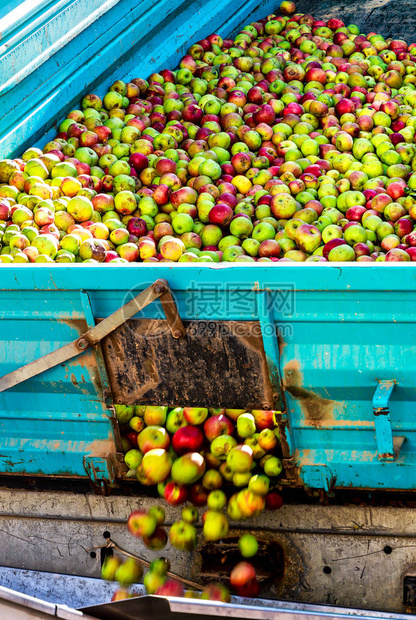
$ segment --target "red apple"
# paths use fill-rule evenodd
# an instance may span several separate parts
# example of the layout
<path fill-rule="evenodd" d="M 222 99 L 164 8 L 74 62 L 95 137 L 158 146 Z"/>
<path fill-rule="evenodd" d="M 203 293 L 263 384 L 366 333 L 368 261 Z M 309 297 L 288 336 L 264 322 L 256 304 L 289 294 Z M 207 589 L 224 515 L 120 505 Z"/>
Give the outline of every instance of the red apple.
<path fill-rule="evenodd" d="M 204 425 L 204 432 L 207 439 L 211 442 L 217 437 L 221 435 L 233 435 L 234 431 L 234 426 L 230 419 L 224 414 L 219 415 L 211 416 L 206 421 Z"/>
<path fill-rule="evenodd" d="M 265 500 L 266 502 L 266 508 L 269 510 L 276 510 L 281 508 L 283 504 L 283 499 L 280 493 L 279 493 L 275 491 L 270 491 L 266 496 Z"/>
<path fill-rule="evenodd" d="M 182 585 L 178 582 L 172 579 L 168 579 L 164 584 L 157 589 L 155 594 L 160 596 L 179 597 L 184 597 L 184 589 Z"/>
<path fill-rule="evenodd" d="M 143 543 L 147 548 L 151 550 L 156 551 L 162 550 L 166 546 L 168 539 L 167 533 L 162 527 L 158 526 L 155 530 L 153 534 L 149 536 L 142 536 Z"/>
<path fill-rule="evenodd" d="M 199 483 L 194 483 L 190 488 L 190 501 L 195 505 L 193 506 L 201 507 L 205 506 L 207 503 L 208 492 L 203 486 L 203 485 Z"/>
<path fill-rule="evenodd" d="M 157 525 L 157 520 L 153 515 L 149 515 L 146 511 L 142 510 L 134 510 L 130 515 L 127 522 L 127 526 L 131 534 L 137 537 L 147 536 L 151 536 L 155 532 Z"/>
<path fill-rule="evenodd" d="M 254 587 L 257 583 L 256 572 L 252 564 L 245 562 L 241 562 L 232 569 L 230 576 L 230 584 L 239 596 L 253 596 L 258 593 L 258 587 Z"/>
<path fill-rule="evenodd" d="M 252 414 L 254 417 L 257 431 L 261 431 L 265 429 L 272 429 L 276 426 L 275 419 L 275 411 L 271 410 L 252 410 Z"/>
<path fill-rule="evenodd" d="M 202 448 L 204 440 L 204 434 L 199 428 L 190 425 L 178 429 L 174 434 L 172 438 L 172 446 L 175 452 L 180 455 L 190 452 L 199 452 Z"/>
<path fill-rule="evenodd" d="M 171 481 L 167 483 L 164 489 L 164 497 L 167 502 L 171 505 L 179 505 L 183 503 L 187 500 L 188 496 L 188 491 L 186 486 Z"/>

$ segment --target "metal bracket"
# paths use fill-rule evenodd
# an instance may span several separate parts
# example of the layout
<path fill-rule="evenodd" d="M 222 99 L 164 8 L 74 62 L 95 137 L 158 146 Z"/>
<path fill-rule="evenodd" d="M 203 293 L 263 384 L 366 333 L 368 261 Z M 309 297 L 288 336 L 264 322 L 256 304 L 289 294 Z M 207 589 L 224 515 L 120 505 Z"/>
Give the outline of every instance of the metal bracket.
<path fill-rule="evenodd" d="M 391 395 L 395 386 L 395 380 L 380 380 L 373 397 L 373 409 L 378 457 L 382 461 L 392 461 L 397 459 L 399 452 L 406 437 L 393 437 L 392 425 L 391 420 L 389 404 Z"/>
<path fill-rule="evenodd" d="M 47 370 L 72 359 L 92 346 L 96 346 L 101 340 L 158 298 L 160 298 L 173 338 L 179 338 L 185 336 L 185 329 L 179 315 L 167 281 L 159 278 L 154 283 L 112 314 L 90 329 L 76 340 L 0 378 L 0 392 L 7 390 Z"/>
<path fill-rule="evenodd" d="M 83 461 L 85 469 L 92 481 L 99 486 L 108 483 L 115 483 L 116 476 L 115 472 L 113 459 L 110 457 L 99 457 L 85 456 Z"/>
<path fill-rule="evenodd" d="M 330 493 L 335 482 L 335 479 L 331 471 L 325 464 L 321 465 L 305 465 L 300 468 L 300 477 L 305 485 L 306 488 L 323 490 L 328 493 Z"/>

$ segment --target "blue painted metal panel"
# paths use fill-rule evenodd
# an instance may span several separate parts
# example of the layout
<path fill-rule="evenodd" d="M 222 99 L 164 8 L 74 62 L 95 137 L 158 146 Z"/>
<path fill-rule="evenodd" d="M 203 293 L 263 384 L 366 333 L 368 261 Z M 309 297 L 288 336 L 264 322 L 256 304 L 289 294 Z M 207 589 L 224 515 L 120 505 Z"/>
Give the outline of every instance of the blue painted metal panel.
<path fill-rule="evenodd" d="M 0 287 L 0 323 L 4 326 L 0 354 L 0 376 L 70 341 L 82 322 L 83 312 L 79 291 L 87 290 L 94 318 L 104 318 L 128 301 L 131 291 L 139 292 L 158 278 L 166 278 L 172 290 L 182 319 L 262 321 L 267 350 L 283 377 L 287 409 L 289 445 L 303 483 L 307 486 L 329 490 L 333 487 L 416 489 L 416 419 L 413 412 L 416 399 L 416 327 L 414 317 L 416 298 L 416 269 L 400 264 L 373 266 L 291 265 L 268 267 L 253 265 L 236 266 L 158 265 L 137 264 L 120 267 L 71 265 L 2 267 Z M 56 456 L 50 444 L 34 443 L 32 453 L 25 451 L 13 471 L 56 473 L 69 470 L 78 475 L 83 469 L 81 456 L 92 453 L 91 442 L 106 441 L 111 434 L 110 420 L 103 404 L 96 367 L 85 353 L 62 368 L 56 368 L 0 395 L 0 420 L 7 442 L 1 442 L 0 472 L 30 437 L 51 442 L 62 432 L 67 445 Z M 387 462 L 379 459 L 383 439 L 377 439 L 373 400 L 380 381 L 395 381 L 395 386 L 388 403 L 392 438 L 405 437 L 397 458 Z M 164 317 L 157 300 L 141 312 L 137 317 L 158 318 Z M 267 333 L 271 320 L 278 327 L 279 347 Z M 272 302 L 266 314 L 263 301 L 265 292 Z M 376 408 L 388 406 L 376 401 Z"/>
<path fill-rule="evenodd" d="M 182 319 L 260 320 L 268 362 L 284 378 L 288 425 L 288 444 L 304 484 L 314 488 L 351 487 L 416 489 L 416 443 L 413 404 L 416 399 L 414 303 L 416 295 L 416 274 L 413 268 L 400 265 L 334 267 L 313 265 L 263 267 L 250 265 L 228 267 L 143 265 L 92 267 L 60 265 L 50 269 L 43 266 L 2 267 L 0 286 L 0 376 L 71 341 L 98 317 L 106 317 L 126 302 L 129 291 L 144 289 L 159 277 L 165 277 L 173 290 Z M 277 6 L 270 0 L 249 0 L 242 5 L 204 0 L 59 0 L 8 0 L 0 6 L 0 108 L 2 112 L 0 132 L 0 157 L 17 155 L 30 144 L 42 145 L 56 134 L 55 125 L 71 107 L 77 107 L 83 93 L 94 91 L 101 95 L 116 78 L 128 80 L 175 64 L 193 42 L 214 31 L 226 36 L 243 24 L 272 12 Z M 103 457 L 116 451 L 108 402 L 103 393 L 105 375 L 90 351 L 62 367 L 55 368 L 0 396 L 0 472 L 57 475 L 86 476 L 85 458 L 95 467 L 98 478 L 111 475 L 101 468 Z M 377 386 L 386 381 L 395 381 L 386 416 L 375 416 L 375 409 L 388 406 L 378 401 Z M 158 301 L 141 312 L 140 317 L 164 318 Z M 314 3 L 313 8 L 323 17 L 333 3 Z M 405 440 L 389 463 L 379 457 L 392 454 L 399 436 Z M 87 290 L 92 312 L 81 299 L 80 290 Z M 278 327 L 278 342 L 269 329 L 274 323 Z M 363 12 L 357 23 L 374 12 Z M 299 10 L 312 10 L 301 2 Z"/>
<path fill-rule="evenodd" d="M 8 474 L 36 474 L 60 476 L 87 476 L 83 459 L 109 456 L 115 453 L 115 444 L 110 419 L 113 414 L 107 407 L 103 395 L 93 351 L 88 351 L 79 356 L 70 366 L 59 366 L 1 395 L 0 414 L 0 472 Z M 88 329 L 82 309 L 80 296 L 71 292 L 53 296 L 49 293 L 28 291 L 24 293 L 5 294 L 0 303 L 0 375 L 5 374 L 11 366 L 18 367 L 25 360 L 31 360 L 48 353 L 73 340 Z"/>
<path fill-rule="evenodd" d="M 378 383 L 373 399 L 373 409 L 376 437 L 379 460 L 393 460 L 395 457 L 395 451 L 390 412 L 389 403 L 391 395 L 395 386 L 395 381 L 380 380 Z"/>

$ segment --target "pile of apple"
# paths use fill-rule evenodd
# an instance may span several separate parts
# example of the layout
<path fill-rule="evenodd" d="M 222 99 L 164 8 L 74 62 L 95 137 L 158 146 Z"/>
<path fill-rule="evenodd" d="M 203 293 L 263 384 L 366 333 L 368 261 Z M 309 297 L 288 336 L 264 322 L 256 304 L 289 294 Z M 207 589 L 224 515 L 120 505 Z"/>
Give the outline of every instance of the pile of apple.
<path fill-rule="evenodd" d="M 212 541 L 220 540 L 227 535 L 228 521 L 222 509 L 226 509 L 230 519 L 239 521 L 260 514 L 264 507 L 281 508 L 281 496 L 271 489 L 282 471 L 279 436 L 274 411 L 196 408 L 116 405 L 116 413 L 121 429 L 126 463 L 129 468 L 128 478 L 135 477 L 145 486 L 157 486 L 160 496 L 175 507 L 188 501 L 196 507 L 208 507 L 202 518 L 204 539 Z M 144 543 L 149 549 L 162 549 L 168 539 L 161 531 L 164 515 L 134 511 L 128 523 L 130 532 L 142 538 Z M 183 511 L 182 520 L 170 528 L 169 540 L 176 548 L 190 551 L 196 547 L 197 535 L 194 525 L 198 519 L 198 511 L 186 506 Z"/>
<path fill-rule="evenodd" d="M 375 33 L 361 34 L 355 25 L 346 26 L 341 19 L 317 20 L 312 15 L 296 13 L 293 2 L 283 1 L 280 15 L 272 15 L 244 27 L 233 40 L 213 34 L 191 46 L 176 70 L 163 69 L 145 79 L 117 80 L 103 98 L 88 93 L 59 125 L 59 134 L 42 149 L 32 146 L 18 158 L 0 161 L 0 263 L 240 262 L 416 261 L 415 142 L 416 118 L 416 43 L 394 40 Z"/>
<path fill-rule="evenodd" d="M 161 552 L 169 542 L 172 547 L 184 552 L 193 552 L 196 548 L 199 540 L 217 542 L 226 538 L 230 521 L 239 521 L 258 516 L 265 508 L 278 510 L 282 505 L 282 498 L 276 489 L 282 469 L 279 435 L 274 411 L 223 409 L 181 407 L 116 405 L 115 410 L 120 427 L 129 479 L 136 478 L 145 486 L 156 486 L 161 497 L 169 504 L 175 506 L 182 505 L 181 519 L 167 528 L 165 524 L 165 512 L 162 506 L 156 504 L 148 510 L 137 509 L 130 514 L 127 524 L 130 533 L 141 540 L 145 548 Z M 230 576 L 230 584 L 234 592 L 246 596 L 253 596 L 260 591 L 254 567 L 244 560 L 234 568 Z M 150 568 L 143 581 L 148 593 L 178 595 L 180 583 L 166 579 L 166 574 Z M 255 556 L 258 550 L 258 542 L 254 536 L 247 533 L 240 537 L 238 545 L 241 556 L 245 559 Z M 216 583 L 204 591 L 202 597 L 228 601 L 228 591 Z M 118 573 L 103 567 L 103 578 L 119 580 L 123 587 L 127 584 L 124 570 L 124 582 L 118 579 Z M 198 526 L 202 507 L 202 525 Z"/>

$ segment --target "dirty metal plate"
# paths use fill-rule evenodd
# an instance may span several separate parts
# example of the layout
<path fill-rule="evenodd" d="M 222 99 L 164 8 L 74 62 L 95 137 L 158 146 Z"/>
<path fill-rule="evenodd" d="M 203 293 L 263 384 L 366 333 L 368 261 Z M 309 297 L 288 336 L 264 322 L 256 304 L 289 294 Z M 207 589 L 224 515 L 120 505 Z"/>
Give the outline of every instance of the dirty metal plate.
<path fill-rule="evenodd" d="M 273 409 L 273 396 L 259 322 L 209 321 L 196 321 L 184 322 L 186 333 L 184 338 L 173 338 L 166 321 L 156 319 L 132 320 L 124 324 L 103 340 L 102 345 L 114 402 L 128 404 L 199 406 L 257 409 Z"/>
<path fill-rule="evenodd" d="M 146 620 L 150 617 L 154 620 L 201 620 L 201 618 L 232 618 L 236 620 L 341 620 L 349 617 L 341 608 L 338 612 L 328 611 L 328 607 L 320 606 L 312 612 L 300 606 L 298 609 L 290 610 L 279 607 L 263 607 L 245 604 L 219 603 L 214 601 L 179 598 L 166 598 L 158 596 L 143 596 L 105 604 L 82 608 L 81 611 L 101 620 Z M 348 614 L 354 613 L 354 617 L 361 620 L 366 612 L 362 616 L 359 609 L 355 610 L 348 610 Z M 373 612 L 370 617 L 376 618 L 381 615 L 377 612 Z M 392 614 L 391 618 L 398 618 L 397 614 Z"/>
<path fill-rule="evenodd" d="M 80 609 L 82 612 L 100 620 L 148 620 L 150 617 L 153 620 L 165 620 L 170 617 L 173 620 L 182 620 L 183 614 L 172 613 L 167 599 L 162 597 L 145 596 L 136 598 L 86 607 Z M 195 614 L 186 615 L 186 620 L 200 620 L 200 617 Z"/>

